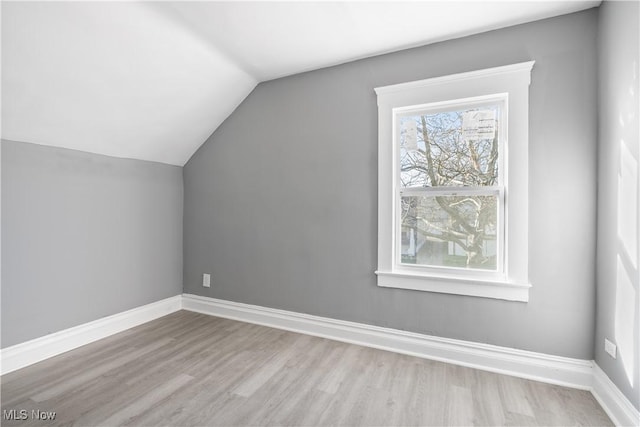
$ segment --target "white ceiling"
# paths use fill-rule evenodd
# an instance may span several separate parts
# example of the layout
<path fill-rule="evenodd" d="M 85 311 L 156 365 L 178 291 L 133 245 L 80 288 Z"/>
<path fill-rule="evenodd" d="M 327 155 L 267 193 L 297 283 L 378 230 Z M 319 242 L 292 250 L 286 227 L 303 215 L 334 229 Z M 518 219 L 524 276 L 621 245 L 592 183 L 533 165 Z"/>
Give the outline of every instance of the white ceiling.
<path fill-rule="evenodd" d="M 261 81 L 342 63 L 366 57 L 572 12 L 598 6 L 600 1 L 442 1 L 412 2 L 8 2 L 2 1 L 2 138 L 68 148 L 120 157 L 183 165 L 205 140 Z"/>

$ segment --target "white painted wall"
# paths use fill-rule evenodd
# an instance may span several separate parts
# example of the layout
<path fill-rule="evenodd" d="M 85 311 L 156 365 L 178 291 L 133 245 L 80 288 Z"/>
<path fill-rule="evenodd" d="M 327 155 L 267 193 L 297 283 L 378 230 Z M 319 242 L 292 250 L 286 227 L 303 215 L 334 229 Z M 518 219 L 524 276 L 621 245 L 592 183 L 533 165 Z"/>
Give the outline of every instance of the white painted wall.
<path fill-rule="evenodd" d="M 597 278 L 597 297 L 595 355 L 595 361 L 632 403 L 636 409 L 640 409 L 640 258 L 639 254 L 640 180 L 640 3 L 607 1 L 599 8 L 599 112 Z M 617 345 L 617 359 L 612 359 L 604 350 L 605 337 Z"/>

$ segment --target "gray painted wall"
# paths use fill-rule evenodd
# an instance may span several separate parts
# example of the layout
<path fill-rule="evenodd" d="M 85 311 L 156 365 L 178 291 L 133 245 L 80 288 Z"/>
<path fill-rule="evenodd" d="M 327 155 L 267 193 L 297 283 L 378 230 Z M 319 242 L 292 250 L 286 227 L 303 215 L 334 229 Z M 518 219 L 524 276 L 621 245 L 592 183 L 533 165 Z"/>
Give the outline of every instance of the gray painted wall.
<path fill-rule="evenodd" d="M 638 197 L 640 184 L 638 180 L 638 168 L 640 157 L 640 2 L 613 2 L 605 1 L 600 8 L 599 73 L 599 169 L 598 204 L 597 301 L 595 351 L 595 360 L 636 408 L 640 410 L 640 291 L 638 218 L 639 214 Z M 618 345 L 618 356 L 615 360 L 607 355 L 604 350 L 605 337 Z M 624 218 L 625 213 L 635 221 L 635 230 Z"/>
<path fill-rule="evenodd" d="M 2 348 L 182 293 L 182 215 L 183 199 L 182 168 L 143 161 L 120 159 L 70 150 L 2 140 L 2 307 Z"/>
<path fill-rule="evenodd" d="M 441 336 L 493 344 L 582 359 L 593 359 L 595 280 L 596 142 L 597 138 L 596 77 L 597 9 L 345 64 L 260 84 L 188 162 L 184 169 L 184 292 Z M 530 93 L 530 274 L 533 285 L 528 304 L 415 291 L 377 288 L 375 278 L 377 243 L 377 111 L 374 87 L 531 60 L 535 60 Z M 211 289 L 201 287 L 202 274 L 212 273 Z"/>

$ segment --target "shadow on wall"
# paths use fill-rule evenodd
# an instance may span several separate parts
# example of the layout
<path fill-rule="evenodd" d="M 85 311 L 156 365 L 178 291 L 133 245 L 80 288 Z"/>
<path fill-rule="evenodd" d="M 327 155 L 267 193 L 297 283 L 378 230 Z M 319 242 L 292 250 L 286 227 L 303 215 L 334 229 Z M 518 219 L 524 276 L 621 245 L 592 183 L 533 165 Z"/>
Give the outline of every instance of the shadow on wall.
<path fill-rule="evenodd" d="M 639 290 L 640 274 L 638 268 L 638 223 L 639 213 L 638 194 L 639 186 L 638 165 L 639 147 L 633 147 L 621 137 L 619 146 L 620 158 L 618 173 L 617 198 L 617 231 L 618 239 L 616 281 L 615 316 L 615 337 L 618 347 L 619 357 L 630 385 L 635 389 L 639 385 L 633 383 L 640 364 L 639 360 L 640 346 L 639 338 L 640 334 L 640 325 L 639 311 L 640 303 Z M 638 63 L 634 61 L 633 66 L 634 73 L 633 81 L 624 97 L 628 102 L 622 104 L 618 117 L 618 123 L 622 131 L 620 135 L 628 135 L 632 132 L 637 132 L 639 119 L 634 113 L 634 106 L 637 101 L 638 95 L 636 91 L 638 87 Z"/>

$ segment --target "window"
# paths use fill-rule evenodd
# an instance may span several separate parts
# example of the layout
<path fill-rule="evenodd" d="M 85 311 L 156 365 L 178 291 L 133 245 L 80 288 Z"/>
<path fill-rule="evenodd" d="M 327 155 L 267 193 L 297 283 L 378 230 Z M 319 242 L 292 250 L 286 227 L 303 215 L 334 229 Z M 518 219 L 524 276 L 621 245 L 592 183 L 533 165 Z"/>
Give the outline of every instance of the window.
<path fill-rule="evenodd" d="M 464 270 L 487 271 L 501 271 L 503 266 L 502 252 L 504 232 L 502 225 L 504 197 L 501 162 L 503 155 L 506 115 L 506 95 L 493 96 L 395 109 L 393 117 L 397 155 L 396 171 L 400 174 L 395 186 L 396 198 L 401 202 L 396 205 L 397 235 L 402 237 L 395 247 L 400 265 L 429 267 L 436 271 L 462 274 Z"/>
<path fill-rule="evenodd" d="M 379 183 L 378 286 L 402 288 L 523 301 L 528 300 L 528 177 L 528 89 L 533 62 L 529 62 L 397 85 L 377 88 L 379 113 Z"/>

